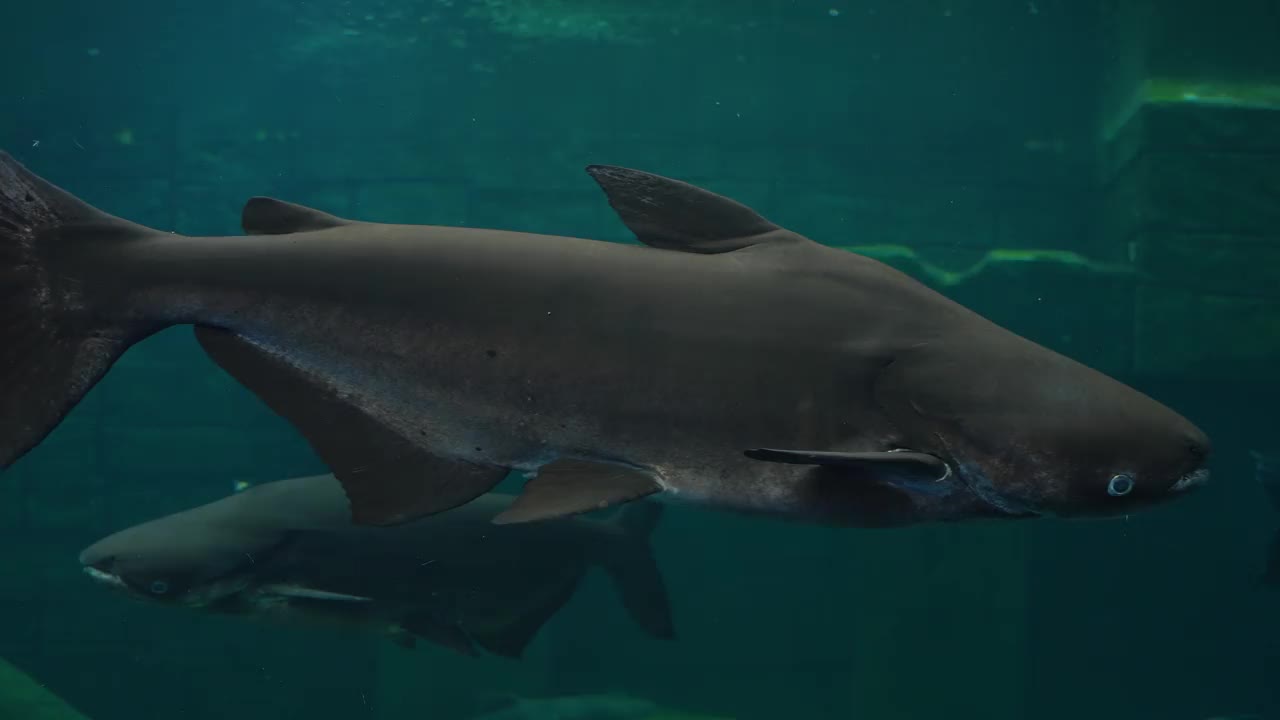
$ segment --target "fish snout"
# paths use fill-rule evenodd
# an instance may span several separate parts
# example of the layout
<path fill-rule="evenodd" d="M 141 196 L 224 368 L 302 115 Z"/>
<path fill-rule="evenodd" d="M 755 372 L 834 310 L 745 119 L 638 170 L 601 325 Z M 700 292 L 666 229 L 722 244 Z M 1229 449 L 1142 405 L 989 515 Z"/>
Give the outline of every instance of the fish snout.
<path fill-rule="evenodd" d="M 92 564 L 83 564 L 82 569 L 90 578 L 97 582 L 112 588 L 120 590 L 128 590 L 127 585 L 118 575 L 111 571 L 112 562 L 108 559 L 98 563 Z"/>
<path fill-rule="evenodd" d="M 1170 492 L 1177 493 L 1186 492 L 1207 484 L 1210 478 L 1210 472 L 1207 467 L 1201 467 L 1184 475 L 1171 486 Z"/>
<path fill-rule="evenodd" d="M 80 553 L 79 559 L 83 572 L 95 581 L 116 589 L 125 589 L 127 585 L 115 571 L 115 556 L 101 552 L 96 546 L 91 546 Z"/>
<path fill-rule="evenodd" d="M 1211 445 L 1207 436 L 1194 427 L 1186 444 L 1187 461 L 1186 465 L 1187 469 L 1184 473 L 1170 488 L 1170 492 L 1179 493 L 1189 491 L 1207 484 L 1210 479 L 1210 472 L 1208 465 L 1211 452 Z"/>

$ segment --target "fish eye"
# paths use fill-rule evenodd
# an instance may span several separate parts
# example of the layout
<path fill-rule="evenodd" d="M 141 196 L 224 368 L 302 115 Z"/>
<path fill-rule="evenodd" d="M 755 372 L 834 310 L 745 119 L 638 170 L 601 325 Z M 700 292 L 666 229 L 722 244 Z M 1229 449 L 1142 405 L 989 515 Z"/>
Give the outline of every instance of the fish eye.
<path fill-rule="evenodd" d="M 1107 489 L 1109 495 L 1118 497 L 1127 495 L 1132 491 L 1135 485 L 1133 478 L 1125 474 L 1116 474 L 1110 480 Z"/>
<path fill-rule="evenodd" d="M 151 593 L 158 595 L 166 594 L 169 590 L 169 584 L 163 580 L 154 580 L 149 587 Z"/>

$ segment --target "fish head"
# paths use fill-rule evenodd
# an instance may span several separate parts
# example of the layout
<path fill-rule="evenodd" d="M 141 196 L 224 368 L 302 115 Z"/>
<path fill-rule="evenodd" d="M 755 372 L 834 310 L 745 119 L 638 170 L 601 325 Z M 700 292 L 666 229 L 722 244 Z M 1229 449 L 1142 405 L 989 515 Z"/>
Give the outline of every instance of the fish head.
<path fill-rule="evenodd" d="M 1211 444 L 1205 433 L 1175 411 L 1123 383 L 1047 349 L 1013 336 L 1016 341 L 984 343 L 977 338 L 947 346 L 933 345 L 926 352 L 908 353 L 888 366 L 878 388 L 880 402 L 913 449 L 928 451 L 945 460 L 970 492 L 1002 513 L 1018 516 L 1045 515 L 1067 517 L 1123 515 L 1182 496 L 1208 482 Z"/>
<path fill-rule="evenodd" d="M 271 551 L 283 542 L 285 534 L 224 521 L 206 506 L 152 520 L 114 533 L 85 548 L 79 557 L 83 570 L 95 581 L 136 598 L 159 603 L 198 608 L 213 606 L 237 595 L 253 585 L 254 567 L 266 561 Z"/>

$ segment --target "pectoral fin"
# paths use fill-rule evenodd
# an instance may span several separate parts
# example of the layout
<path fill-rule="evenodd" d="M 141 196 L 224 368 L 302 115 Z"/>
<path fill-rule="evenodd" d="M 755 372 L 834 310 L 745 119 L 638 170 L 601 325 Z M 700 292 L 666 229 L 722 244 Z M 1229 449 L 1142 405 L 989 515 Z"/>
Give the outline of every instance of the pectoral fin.
<path fill-rule="evenodd" d="M 908 451 L 872 452 L 853 452 L 805 451 L 761 448 L 745 451 L 746 456 L 753 459 L 770 462 L 847 468 L 858 471 L 858 476 L 871 481 L 885 484 L 913 492 L 945 492 L 950 488 L 946 482 L 951 476 L 951 470 L 948 464 L 939 458 L 930 454 Z"/>
<path fill-rule="evenodd" d="M 553 462 L 541 468 L 536 477 L 527 482 L 522 492 L 512 505 L 493 519 L 494 524 L 508 524 L 563 517 L 601 509 L 640 498 L 664 489 L 652 475 L 639 469 L 608 463 L 566 459 Z"/>
<path fill-rule="evenodd" d="M 471 463 L 434 454 L 383 424 L 328 382 L 290 363 L 289 359 L 273 353 L 236 334 L 220 329 L 200 326 L 195 329 L 197 340 L 212 360 L 259 397 L 268 407 L 294 424 L 341 483 L 350 503 L 352 522 L 361 525 L 395 525 L 463 505 L 496 486 L 509 472 L 506 468 Z"/>

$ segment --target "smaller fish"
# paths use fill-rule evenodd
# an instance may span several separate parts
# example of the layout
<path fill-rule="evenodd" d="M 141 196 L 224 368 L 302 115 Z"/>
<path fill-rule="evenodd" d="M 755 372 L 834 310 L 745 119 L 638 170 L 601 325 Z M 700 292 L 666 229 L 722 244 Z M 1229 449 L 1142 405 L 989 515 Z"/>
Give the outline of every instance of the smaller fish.
<path fill-rule="evenodd" d="M 82 568 L 94 580 L 144 600 L 220 613 L 273 619 L 336 622 L 382 633 L 406 648 L 422 639 L 468 655 L 479 655 L 477 647 L 500 656 L 519 658 L 544 624 L 570 599 L 590 566 L 600 567 L 611 577 L 627 611 L 644 632 L 659 639 L 675 637 L 665 585 L 648 543 L 663 507 L 654 502 L 634 502 L 608 521 L 583 517 L 499 526 L 490 520 L 513 504 L 514 497 L 491 492 L 464 506 L 417 521 L 386 528 L 354 525 L 342 485 L 330 474 L 251 485 L 215 502 L 130 527 L 96 542 L 80 554 Z"/>
<path fill-rule="evenodd" d="M 1280 513 L 1280 453 L 1251 451 L 1255 464 L 1255 476 L 1275 510 Z M 1266 569 L 1260 582 L 1263 587 L 1280 588 L 1280 532 L 1276 533 L 1269 550 Z"/>

